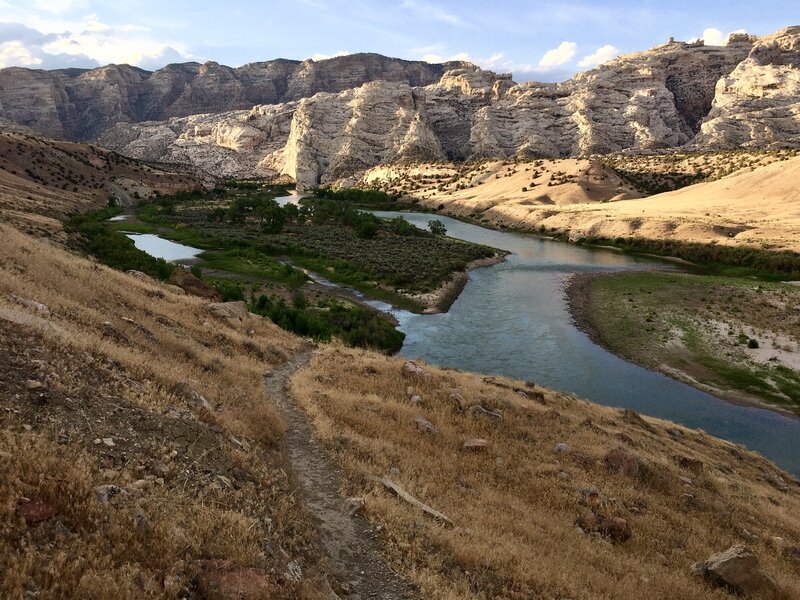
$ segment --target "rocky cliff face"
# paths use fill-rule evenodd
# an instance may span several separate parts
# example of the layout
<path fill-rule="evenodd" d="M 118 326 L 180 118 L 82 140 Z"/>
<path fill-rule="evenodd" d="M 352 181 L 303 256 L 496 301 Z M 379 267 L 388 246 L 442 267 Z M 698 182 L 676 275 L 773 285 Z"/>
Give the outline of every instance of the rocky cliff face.
<path fill-rule="evenodd" d="M 112 65 L 90 70 L 72 69 L 49 71 L 9 68 L 0 70 L 0 116 L 46 136 L 82 140 L 94 138 L 107 128 L 121 122 L 157 121 L 196 114 L 246 109 L 259 104 L 274 104 L 304 98 L 319 92 L 337 92 L 358 87 L 371 81 L 380 80 L 423 86 L 438 81 L 447 70 L 462 65 L 457 62 L 436 65 L 390 58 L 375 54 L 358 54 L 318 61 L 308 60 L 301 62 L 281 59 L 231 68 L 214 62 L 174 64 L 152 72 L 125 65 Z"/>
<path fill-rule="evenodd" d="M 746 59 L 739 63 L 731 73 L 719 79 L 716 85 L 713 107 L 701 127 L 701 131 L 694 143 L 699 146 L 710 147 L 756 146 L 774 143 L 789 143 L 800 144 L 800 27 L 791 27 L 761 39 Z"/>
<path fill-rule="evenodd" d="M 499 75 L 465 63 L 438 66 L 404 62 L 371 55 L 349 57 L 334 70 L 327 63 L 275 61 L 236 69 L 236 79 L 220 65 L 203 65 L 203 76 L 189 77 L 179 92 L 155 94 L 149 114 L 186 113 L 193 105 L 209 108 L 206 114 L 172 117 L 156 123 L 120 123 L 103 129 L 99 142 L 136 158 L 193 163 L 215 173 L 231 175 L 289 175 L 304 187 L 330 182 L 385 162 L 552 156 L 584 156 L 624 151 L 647 152 L 687 146 L 694 149 L 800 143 L 800 26 L 762 38 L 738 34 L 723 48 L 673 41 L 644 52 L 627 55 L 561 83 L 514 83 L 508 75 Z M 108 90 L 101 113 L 130 110 L 125 100 Z M 245 78 L 247 68 L 262 75 L 268 68 L 282 75 L 266 78 L 285 87 L 268 87 L 255 74 Z M 186 65 L 170 67 L 146 76 L 146 81 L 178 78 L 166 72 Z M 223 98 L 234 104 L 247 104 L 248 110 L 217 112 Z M 219 95 L 197 91 L 213 76 Z M 291 99 L 248 106 L 251 98 L 259 97 Z M 103 80 L 102 69 L 92 75 Z M 31 94 L 19 88 L 16 96 Z M 62 122 L 50 116 L 48 123 Z"/>

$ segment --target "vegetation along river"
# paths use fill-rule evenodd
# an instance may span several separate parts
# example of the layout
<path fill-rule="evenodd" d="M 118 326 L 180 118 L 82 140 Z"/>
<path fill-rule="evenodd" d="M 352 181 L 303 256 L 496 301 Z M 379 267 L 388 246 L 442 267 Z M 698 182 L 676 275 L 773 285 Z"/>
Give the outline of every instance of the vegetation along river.
<path fill-rule="evenodd" d="M 381 217 L 401 216 L 422 229 L 434 218 L 444 222 L 449 236 L 510 251 L 504 263 L 471 271 L 467 286 L 446 314 L 417 314 L 393 308 L 383 302 L 369 301 L 373 306 L 393 313 L 406 337 L 401 356 L 420 358 L 437 365 L 531 381 L 606 405 L 626 408 L 696 428 L 756 450 L 794 474 L 800 476 L 800 420 L 763 409 L 732 404 L 653 371 L 631 364 L 596 345 L 572 323 L 564 293 L 564 281 L 572 273 L 671 268 L 664 263 L 601 249 L 592 249 L 519 234 L 497 231 L 432 214 L 375 211 Z M 136 245 L 155 256 L 161 256 L 158 246 L 139 238 Z M 193 254 L 190 249 L 179 258 L 189 258 Z M 176 260 L 175 254 L 163 258 Z"/>

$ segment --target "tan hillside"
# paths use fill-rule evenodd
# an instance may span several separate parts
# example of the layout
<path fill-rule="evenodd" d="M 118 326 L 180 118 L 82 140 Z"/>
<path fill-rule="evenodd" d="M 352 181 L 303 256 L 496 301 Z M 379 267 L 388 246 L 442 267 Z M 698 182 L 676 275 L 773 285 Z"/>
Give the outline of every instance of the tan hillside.
<path fill-rule="evenodd" d="M 702 433 L 616 409 L 602 407 L 532 385 L 429 367 L 421 376 L 408 376 L 400 360 L 330 345 L 316 352 L 310 367 L 293 378 L 293 393 L 315 422 L 315 428 L 347 476 L 346 495 L 366 496 L 366 513 L 384 529 L 389 553 L 421 588 L 423 597 L 454 599 L 476 598 L 615 598 L 727 598 L 728 593 L 708 587 L 691 573 L 689 565 L 733 544 L 750 544 L 766 568 L 781 581 L 787 598 L 800 598 L 800 561 L 788 558 L 785 543 L 794 544 L 800 534 L 798 484 L 781 493 L 774 468 L 760 457 Z M 453 522 L 449 527 L 393 496 L 371 478 L 387 477 Z M 588 534 L 586 515 L 593 512 L 617 521 L 601 534 Z M 468 448 L 466 442 L 477 439 L 486 443 Z"/>
<path fill-rule="evenodd" d="M 543 160 L 514 163 L 495 162 L 468 165 L 378 167 L 368 171 L 358 184 L 402 193 L 428 207 L 437 208 L 445 214 L 471 217 L 488 223 L 545 232 L 567 232 L 572 239 L 590 236 L 611 237 L 640 237 L 729 244 L 745 244 L 776 249 L 800 250 L 800 159 L 791 151 L 772 153 L 700 155 L 696 159 L 639 157 L 584 160 Z M 675 191 L 644 197 L 643 186 L 674 185 L 688 176 L 711 179 Z"/>
<path fill-rule="evenodd" d="M 61 231 L 60 221 L 70 214 L 77 212 L 105 207 L 112 198 L 115 203 L 126 205 L 151 195 L 155 192 L 168 193 L 198 186 L 203 182 L 188 172 L 178 173 L 172 168 L 160 168 L 127 158 L 99 146 L 46 139 L 19 133 L 2 132 L 0 136 L 0 221 L 15 223 L 25 231 L 41 235 L 54 235 Z"/>

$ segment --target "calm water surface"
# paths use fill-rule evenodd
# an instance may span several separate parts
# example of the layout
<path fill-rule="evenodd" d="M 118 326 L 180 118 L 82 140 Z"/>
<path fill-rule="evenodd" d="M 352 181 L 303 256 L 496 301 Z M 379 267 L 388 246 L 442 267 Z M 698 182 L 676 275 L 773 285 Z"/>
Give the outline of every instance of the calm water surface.
<path fill-rule="evenodd" d="M 192 259 L 203 252 L 202 250 L 170 241 L 153 234 L 136 234 L 130 233 L 126 236 L 133 240 L 135 247 L 157 258 L 162 258 L 168 261 L 176 261 Z"/>
<path fill-rule="evenodd" d="M 468 285 L 446 314 L 422 315 L 392 310 L 406 336 L 401 355 L 422 358 L 433 364 L 532 381 L 606 405 L 629 408 L 648 415 L 668 419 L 744 445 L 758 451 L 796 475 L 800 475 L 800 420 L 765 410 L 734 405 L 655 372 L 633 365 L 598 346 L 572 324 L 564 297 L 564 279 L 574 272 L 607 271 L 671 268 L 665 264 L 606 250 L 590 249 L 519 234 L 494 231 L 441 216 L 417 213 L 375 212 L 379 216 L 390 217 L 401 216 L 423 229 L 432 217 L 445 223 L 449 236 L 511 251 L 505 263 L 471 271 Z"/>

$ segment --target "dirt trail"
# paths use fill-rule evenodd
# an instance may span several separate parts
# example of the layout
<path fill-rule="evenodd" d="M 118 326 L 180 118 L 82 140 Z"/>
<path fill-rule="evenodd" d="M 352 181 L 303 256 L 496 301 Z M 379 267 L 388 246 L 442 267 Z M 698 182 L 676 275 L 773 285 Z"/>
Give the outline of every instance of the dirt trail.
<path fill-rule="evenodd" d="M 317 439 L 307 416 L 293 401 L 288 390 L 288 384 L 291 374 L 309 362 L 311 351 L 297 353 L 289 362 L 277 367 L 265 380 L 267 392 L 281 410 L 287 425 L 285 443 L 294 472 L 302 486 L 308 507 L 316 519 L 324 549 L 330 562 L 331 579 L 345 584 L 333 587 L 348 592 L 346 598 L 357 600 L 374 598 L 387 599 L 411 599 L 416 597 L 413 588 L 387 566 L 380 553 L 378 537 L 365 519 L 349 515 L 343 504 L 345 499 L 340 495 L 341 475 L 338 468 L 332 464 L 321 442 Z"/>

